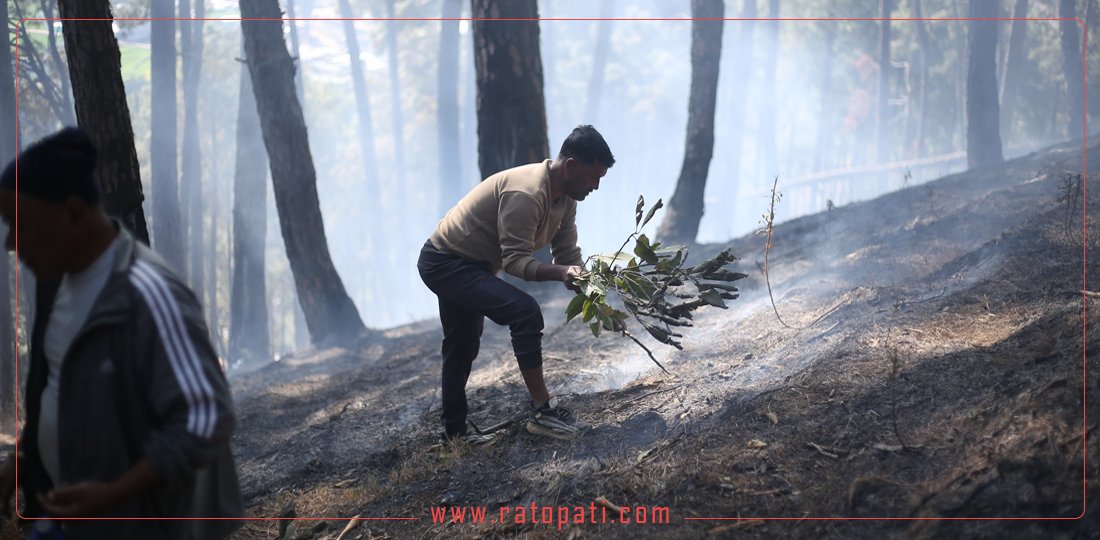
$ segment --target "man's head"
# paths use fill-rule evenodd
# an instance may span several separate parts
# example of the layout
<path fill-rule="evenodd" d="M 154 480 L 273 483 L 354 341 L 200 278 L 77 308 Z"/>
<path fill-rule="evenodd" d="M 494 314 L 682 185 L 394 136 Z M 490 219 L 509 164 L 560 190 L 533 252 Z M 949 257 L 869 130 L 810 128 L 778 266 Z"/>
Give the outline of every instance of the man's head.
<path fill-rule="evenodd" d="M 72 270 L 80 264 L 76 258 L 81 244 L 87 241 L 92 225 L 106 219 L 99 202 L 100 194 L 94 174 L 97 153 L 87 136 L 77 128 L 66 128 L 33 144 L 20 154 L 18 160 L 18 182 L 16 172 L 16 160 L 9 164 L 0 176 L 0 216 L 8 227 L 5 246 L 9 250 L 15 249 L 15 234 L 18 226 L 18 256 L 39 279 L 52 279 Z"/>
<path fill-rule="evenodd" d="M 598 189 L 600 180 L 615 161 L 614 157 L 601 134 L 592 125 L 582 125 L 575 128 L 565 140 L 558 155 L 558 160 L 562 162 L 565 172 L 563 185 L 565 194 L 577 201 L 584 200 L 591 191 Z"/>

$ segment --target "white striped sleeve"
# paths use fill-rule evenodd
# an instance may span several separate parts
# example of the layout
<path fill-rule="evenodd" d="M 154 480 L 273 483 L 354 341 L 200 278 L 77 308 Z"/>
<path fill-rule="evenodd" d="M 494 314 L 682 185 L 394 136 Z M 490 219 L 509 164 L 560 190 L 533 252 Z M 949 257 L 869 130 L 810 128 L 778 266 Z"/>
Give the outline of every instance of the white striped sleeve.
<path fill-rule="evenodd" d="M 204 375 L 200 358 L 185 325 L 178 301 L 172 293 L 163 276 L 147 262 L 139 260 L 132 266 L 130 280 L 147 304 L 153 316 L 155 325 L 177 383 L 181 389 L 188 406 L 187 431 L 202 438 L 210 438 L 213 434 L 216 419 L 215 398 L 213 387 Z"/>

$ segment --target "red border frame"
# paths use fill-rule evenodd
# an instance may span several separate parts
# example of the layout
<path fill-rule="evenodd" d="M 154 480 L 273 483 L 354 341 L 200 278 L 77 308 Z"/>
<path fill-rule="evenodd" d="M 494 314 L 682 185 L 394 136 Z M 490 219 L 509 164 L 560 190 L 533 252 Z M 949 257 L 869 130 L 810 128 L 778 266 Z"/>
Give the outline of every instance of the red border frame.
<path fill-rule="evenodd" d="M 1084 518 L 1088 509 L 1088 297 L 1088 142 L 1088 72 L 1088 26 L 1079 19 L 1045 18 L 945 18 L 741 18 L 734 15 L 724 18 L 602 18 L 492 19 L 470 18 L 360 18 L 228 19 L 138 18 L 100 19 L 24 18 L 19 20 L 18 29 L 27 21 L 57 22 L 62 21 L 262 21 L 533 21 L 814 21 L 1075 21 L 1081 25 L 1081 85 L 1084 92 L 1085 118 L 1081 130 L 1082 169 L 1085 175 L 1082 184 L 1082 253 L 1084 260 L 1081 265 L 1081 351 L 1081 427 L 1084 432 L 1081 438 L 1081 515 L 1074 517 L 776 517 L 711 517 L 681 518 L 682 521 L 983 521 L 1072 521 Z M 194 517 L 190 518 L 66 518 L 73 521 L 126 520 L 142 521 L 151 520 L 174 520 L 309 521 L 420 521 L 415 517 L 380 518 L 316 517 L 282 518 L 276 517 L 207 518 Z M 15 251 L 19 251 L 19 55 L 20 33 L 16 32 L 15 38 L 14 76 L 15 82 L 15 224 Z M 35 521 L 42 518 L 28 518 L 19 514 L 19 452 L 15 456 L 15 515 L 24 520 Z M 14 266 L 15 284 L 15 320 L 19 321 L 19 264 Z M 19 323 L 14 328 L 15 373 L 19 374 Z M 20 396 L 18 380 L 15 386 L 15 415 L 18 423 Z M 19 427 L 15 431 L 15 448 L 19 449 Z"/>

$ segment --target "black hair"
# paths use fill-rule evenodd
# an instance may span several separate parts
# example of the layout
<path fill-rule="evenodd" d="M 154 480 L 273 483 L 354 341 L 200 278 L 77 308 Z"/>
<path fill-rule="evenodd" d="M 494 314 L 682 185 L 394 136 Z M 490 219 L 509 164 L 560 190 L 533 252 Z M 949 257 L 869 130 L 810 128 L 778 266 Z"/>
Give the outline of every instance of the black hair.
<path fill-rule="evenodd" d="M 100 199 L 100 190 L 94 174 L 97 152 L 86 133 L 76 127 L 67 127 L 36 142 L 21 152 L 18 158 L 18 186 L 16 182 L 16 160 L 9 163 L 0 176 L 0 187 L 12 190 L 18 190 L 19 194 L 26 195 L 49 202 L 62 202 L 75 196 L 90 204 L 97 204 Z"/>
<path fill-rule="evenodd" d="M 567 136 L 562 145 L 558 158 L 574 158 L 589 164 L 599 163 L 609 168 L 615 163 L 615 158 L 601 134 L 592 125 L 579 125 Z"/>

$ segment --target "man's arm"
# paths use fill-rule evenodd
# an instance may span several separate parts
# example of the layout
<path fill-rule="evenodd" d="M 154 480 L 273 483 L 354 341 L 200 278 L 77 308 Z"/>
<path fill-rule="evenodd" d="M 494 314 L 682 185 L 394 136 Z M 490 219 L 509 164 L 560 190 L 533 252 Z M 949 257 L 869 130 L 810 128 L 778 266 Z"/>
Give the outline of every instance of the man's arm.
<path fill-rule="evenodd" d="M 578 234 L 575 221 L 576 215 L 576 204 L 570 204 L 571 207 L 563 217 L 560 227 L 551 240 L 551 252 L 555 264 L 571 266 L 583 266 L 582 252 L 577 244 Z"/>

